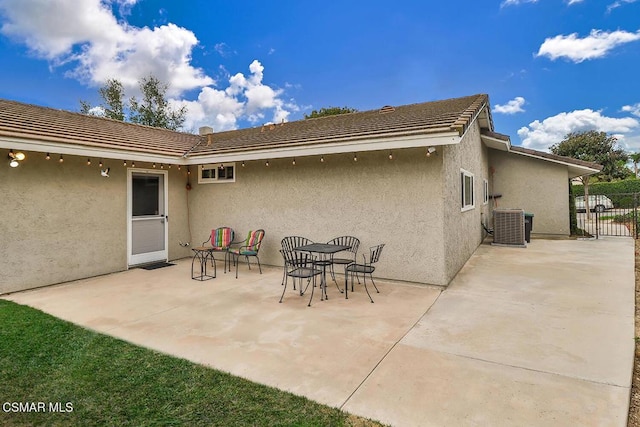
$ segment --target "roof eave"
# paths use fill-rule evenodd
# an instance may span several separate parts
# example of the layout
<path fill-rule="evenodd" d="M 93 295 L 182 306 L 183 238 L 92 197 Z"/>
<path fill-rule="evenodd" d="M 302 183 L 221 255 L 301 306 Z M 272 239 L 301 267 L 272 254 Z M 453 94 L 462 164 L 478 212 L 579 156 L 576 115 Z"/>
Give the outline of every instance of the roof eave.
<path fill-rule="evenodd" d="M 591 175 L 600 172 L 601 168 L 578 164 L 563 160 L 559 158 L 551 158 L 536 154 L 533 150 L 527 150 L 530 152 L 519 150 L 511 146 L 510 138 L 506 135 L 494 133 L 488 134 L 481 134 L 481 138 L 487 147 L 498 150 L 546 161 L 567 166 L 570 179 L 580 176 Z"/>
<path fill-rule="evenodd" d="M 338 141 L 330 143 L 309 144 L 297 146 L 266 147 L 235 151 L 200 154 L 191 154 L 186 160 L 186 164 L 215 163 L 240 161 L 245 160 L 262 160 L 348 153 L 359 153 L 371 151 L 389 151 L 401 149 L 458 144 L 462 140 L 457 132 L 443 132 L 445 133 L 421 134 L 379 138 L 354 139 Z"/>
<path fill-rule="evenodd" d="M 75 145 L 63 142 L 57 142 L 20 138 L 0 135 L 0 148 L 7 149 L 21 150 L 29 152 L 54 153 L 64 155 L 73 155 L 96 158 L 125 160 L 169 163 L 178 164 L 186 164 L 180 153 L 166 153 L 150 152 L 134 150 L 121 150 L 113 148 L 102 148 L 97 146 Z"/>

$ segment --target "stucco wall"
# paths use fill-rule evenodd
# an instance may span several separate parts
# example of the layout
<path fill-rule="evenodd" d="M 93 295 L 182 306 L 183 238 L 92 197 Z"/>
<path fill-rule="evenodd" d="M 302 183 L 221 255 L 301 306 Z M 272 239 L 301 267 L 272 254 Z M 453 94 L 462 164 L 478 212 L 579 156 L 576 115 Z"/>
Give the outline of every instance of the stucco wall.
<path fill-rule="evenodd" d="M 532 234 L 559 235 L 570 235 L 568 192 L 568 174 L 566 166 L 561 165 L 516 154 L 495 150 L 490 150 L 490 164 L 494 171 L 492 179 L 493 183 L 493 192 L 503 196 L 495 201 L 498 208 L 523 208 L 526 212 L 534 213 Z"/>
<path fill-rule="evenodd" d="M 0 294 L 119 271 L 127 269 L 127 179 L 126 168 L 118 161 L 105 161 L 105 165 L 111 165 L 110 178 L 104 178 L 100 174 L 97 158 L 88 166 L 84 157 L 65 156 L 63 164 L 58 161 L 59 156 L 52 154 L 51 160 L 45 160 L 44 153 L 27 153 L 27 157 L 18 168 L 0 167 L 0 188 L 4 199 L 0 206 L 0 235 L 2 239 L 0 246 Z M 169 259 L 188 256 L 190 251 L 179 246 L 177 239 L 188 240 L 186 196 L 185 192 L 186 174 L 173 169 L 169 174 Z"/>
<path fill-rule="evenodd" d="M 446 285 L 458 272 L 480 244 L 482 240 L 482 230 L 481 223 L 483 215 L 487 215 L 489 211 L 488 204 L 483 204 L 483 179 L 488 179 L 488 149 L 481 143 L 478 125 L 474 124 L 466 133 L 459 145 L 445 146 L 443 152 L 444 166 L 444 205 L 445 217 L 444 238 L 446 255 L 445 259 L 446 267 L 443 281 Z M 474 175 L 474 192 L 475 208 L 461 212 L 461 181 L 460 176 L 461 168 Z"/>
<path fill-rule="evenodd" d="M 361 240 L 360 254 L 377 243 L 386 243 L 376 276 L 423 283 L 441 283 L 443 272 L 441 160 L 438 156 L 426 157 L 424 149 L 412 149 L 393 152 L 393 160 L 388 159 L 388 152 L 358 153 L 358 161 L 354 162 L 351 154 L 325 156 L 325 162 L 321 163 L 319 157 L 298 158 L 294 167 L 289 159 L 271 160 L 268 168 L 263 161 L 246 162 L 244 169 L 238 162 L 236 183 L 198 185 L 195 176 L 191 193 L 191 219 L 194 244 L 200 243 L 207 239 L 211 229 L 220 226 L 230 226 L 244 237 L 249 229 L 265 228 L 266 236 L 261 252 L 261 262 L 272 265 L 283 265 L 279 251 L 281 238 L 290 235 L 304 236 L 316 241 L 323 242 L 340 235 L 354 235 Z"/>

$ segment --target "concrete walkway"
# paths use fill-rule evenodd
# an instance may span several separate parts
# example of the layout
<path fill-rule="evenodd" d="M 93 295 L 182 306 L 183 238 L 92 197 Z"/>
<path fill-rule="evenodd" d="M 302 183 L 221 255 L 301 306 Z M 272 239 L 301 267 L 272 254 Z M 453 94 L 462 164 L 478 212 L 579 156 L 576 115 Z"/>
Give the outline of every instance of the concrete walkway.
<path fill-rule="evenodd" d="M 628 238 L 611 238 L 589 241 L 561 240 L 534 240 L 527 249 L 481 246 L 445 292 L 438 288 L 379 281 L 380 294 L 373 294 L 376 304 L 371 304 L 360 286 L 346 301 L 331 282 L 328 301 L 315 300 L 311 308 L 293 291 L 288 290 L 283 303 L 279 304 L 281 269 L 266 268 L 263 275 L 242 265 L 239 279 L 219 271 L 217 279 L 200 283 L 189 279 L 190 261 L 179 261 L 176 266 L 150 271 L 136 269 L 121 273 L 5 296 L 9 300 L 41 309 L 56 316 L 117 337 L 286 390 L 347 411 L 397 426 L 485 425 L 499 426 L 626 425 L 634 349 L 634 241 Z"/>

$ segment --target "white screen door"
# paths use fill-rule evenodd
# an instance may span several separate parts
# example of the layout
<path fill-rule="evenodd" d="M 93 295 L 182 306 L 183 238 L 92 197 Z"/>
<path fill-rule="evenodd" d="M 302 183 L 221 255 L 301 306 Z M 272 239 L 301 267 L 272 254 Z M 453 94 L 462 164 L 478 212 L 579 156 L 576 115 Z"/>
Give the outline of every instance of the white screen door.
<path fill-rule="evenodd" d="M 168 176 L 166 171 L 153 171 L 128 169 L 128 242 L 129 266 L 158 261 L 166 261 L 168 256 L 167 250 L 168 234 L 167 197 L 167 188 L 166 181 Z"/>

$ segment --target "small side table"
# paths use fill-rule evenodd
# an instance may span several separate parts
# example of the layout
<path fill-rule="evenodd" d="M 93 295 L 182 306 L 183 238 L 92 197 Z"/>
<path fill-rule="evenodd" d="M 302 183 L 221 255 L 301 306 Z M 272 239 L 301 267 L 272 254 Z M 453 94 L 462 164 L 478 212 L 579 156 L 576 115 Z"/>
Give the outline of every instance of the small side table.
<path fill-rule="evenodd" d="M 211 247 L 199 247 L 195 248 L 192 248 L 194 255 L 192 261 L 192 279 L 202 281 L 216 278 L 217 268 L 216 261 L 213 255 L 213 251 Z M 210 259 L 214 269 L 213 275 L 210 275 L 207 270 L 207 264 Z M 197 269 L 199 264 L 199 272 Z"/>

